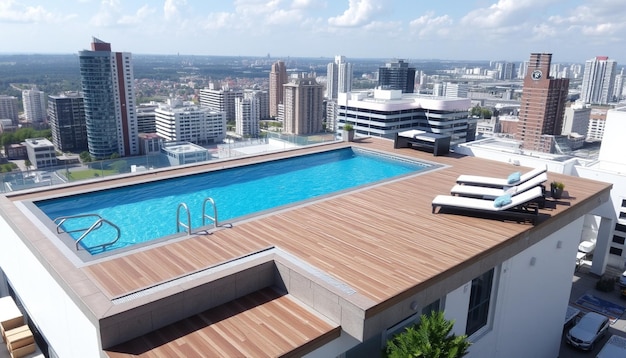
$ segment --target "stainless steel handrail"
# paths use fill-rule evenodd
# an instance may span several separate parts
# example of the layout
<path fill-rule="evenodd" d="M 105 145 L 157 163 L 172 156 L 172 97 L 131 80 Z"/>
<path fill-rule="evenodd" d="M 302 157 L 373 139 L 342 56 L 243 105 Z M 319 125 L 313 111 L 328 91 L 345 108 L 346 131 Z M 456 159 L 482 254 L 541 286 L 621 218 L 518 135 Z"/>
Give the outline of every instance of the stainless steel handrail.
<path fill-rule="evenodd" d="M 102 218 L 99 214 L 80 214 L 76 215 L 66 216 L 57 217 L 52 221 L 56 223 L 59 219 L 60 221 L 56 226 L 57 232 L 58 234 L 65 233 L 69 233 L 88 230 L 90 228 L 73 229 L 75 230 L 66 231 L 61 229 L 61 225 L 65 223 L 68 219 L 80 218 L 89 217 L 95 217 L 99 219 L 103 219 Z"/>
<path fill-rule="evenodd" d="M 111 245 L 116 243 L 119 239 L 121 235 L 121 231 L 118 226 L 107 220 L 103 218 L 100 218 L 84 233 L 78 238 L 75 244 L 77 250 L 79 250 L 78 244 L 92 231 L 101 227 L 103 222 L 110 225 L 116 229 L 117 233 L 116 238 L 111 242 L 87 248 L 88 249 L 95 247 L 103 247 Z"/>
<path fill-rule="evenodd" d="M 180 228 L 181 226 L 187 229 L 187 234 L 191 236 L 191 221 L 190 212 L 186 204 L 184 203 L 180 203 L 177 208 L 176 220 L 177 224 L 177 232 L 180 232 Z M 182 223 L 180 220 L 180 211 L 181 207 L 185 209 L 187 217 L 187 224 Z"/>
<path fill-rule="evenodd" d="M 211 197 L 207 197 L 204 201 L 203 203 L 202 214 L 202 222 L 204 227 L 206 225 L 206 221 L 205 219 L 211 220 L 215 229 L 218 225 L 218 216 L 217 209 L 216 205 L 214 201 Z M 211 203 L 213 210 L 213 217 L 210 216 L 206 214 L 206 205 L 207 203 Z"/>

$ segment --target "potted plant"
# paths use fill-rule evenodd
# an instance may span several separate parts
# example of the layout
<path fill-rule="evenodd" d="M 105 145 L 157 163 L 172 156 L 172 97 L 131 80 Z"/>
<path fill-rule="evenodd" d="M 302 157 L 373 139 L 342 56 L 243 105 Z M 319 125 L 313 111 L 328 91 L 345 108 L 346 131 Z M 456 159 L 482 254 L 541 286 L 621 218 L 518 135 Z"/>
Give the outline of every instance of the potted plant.
<path fill-rule="evenodd" d="M 348 141 L 350 142 L 354 140 L 354 133 L 355 131 L 353 125 L 349 123 L 346 123 L 343 127 L 343 132 L 342 137 L 344 141 Z"/>
<path fill-rule="evenodd" d="M 560 199 L 562 195 L 564 188 L 564 183 L 556 181 L 552 181 L 550 185 L 551 189 L 551 197 L 555 198 L 556 199 Z"/>

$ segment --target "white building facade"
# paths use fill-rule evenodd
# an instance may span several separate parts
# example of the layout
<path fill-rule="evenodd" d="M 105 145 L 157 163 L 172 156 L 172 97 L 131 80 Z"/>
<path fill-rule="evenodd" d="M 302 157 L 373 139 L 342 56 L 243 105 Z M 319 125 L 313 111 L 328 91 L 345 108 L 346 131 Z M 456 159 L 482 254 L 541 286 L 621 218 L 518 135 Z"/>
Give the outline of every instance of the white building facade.
<path fill-rule="evenodd" d="M 615 60 L 612 60 L 605 56 L 598 56 L 593 59 L 587 60 L 585 66 L 583 77 L 581 96 L 581 100 L 586 103 L 599 104 L 607 104 L 613 101 L 613 89 L 615 84 L 616 70 L 617 64 Z"/>
<path fill-rule="evenodd" d="M 410 129 L 417 129 L 438 134 L 451 136 L 451 144 L 463 143 L 474 140 L 476 133 L 477 119 L 469 117 L 468 110 L 471 106 L 471 100 L 464 98 L 447 98 L 407 93 L 403 93 L 399 90 L 376 90 L 372 91 L 356 92 L 339 94 L 338 103 L 338 130 L 347 122 L 354 126 L 357 135 L 372 136 L 391 138 L 398 132 Z"/>
<path fill-rule="evenodd" d="M 169 104 L 162 104 L 155 110 L 156 120 L 156 133 L 166 141 L 183 142 L 189 142 L 197 144 L 205 144 L 220 143 L 225 138 L 226 130 L 226 124 L 225 113 L 194 105 L 190 103 L 183 103 L 171 101 Z"/>
<path fill-rule="evenodd" d="M 236 134 L 245 137 L 258 137 L 259 133 L 260 111 L 260 100 L 252 93 L 246 93 L 245 98 L 235 98 L 235 110 Z"/>
<path fill-rule="evenodd" d="M 45 93 L 41 91 L 34 89 L 22 91 L 22 96 L 25 116 L 26 120 L 32 123 L 41 123 L 46 121 L 47 117 L 47 113 Z"/>

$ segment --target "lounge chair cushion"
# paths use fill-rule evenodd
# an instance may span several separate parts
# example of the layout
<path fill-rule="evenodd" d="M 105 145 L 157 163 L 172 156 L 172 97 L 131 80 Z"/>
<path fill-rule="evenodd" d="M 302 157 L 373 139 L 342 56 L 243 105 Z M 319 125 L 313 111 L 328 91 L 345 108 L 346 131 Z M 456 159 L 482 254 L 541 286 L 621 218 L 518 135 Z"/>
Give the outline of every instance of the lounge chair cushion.
<path fill-rule="evenodd" d="M 498 197 L 494 200 L 494 206 L 497 207 L 501 207 L 510 204 L 512 201 L 512 196 L 509 194 L 505 194 Z"/>
<path fill-rule="evenodd" d="M 517 193 L 518 187 L 516 186 L 512 186 L 504 191 L 504 194 L 515 195 Z"/>
<path fill-rule="evenodd" d="M 519 182 L 521 178 L 521 172 L 513 172 L 508 176 L 507 181 L 508 184 L 513 184 Z"/>

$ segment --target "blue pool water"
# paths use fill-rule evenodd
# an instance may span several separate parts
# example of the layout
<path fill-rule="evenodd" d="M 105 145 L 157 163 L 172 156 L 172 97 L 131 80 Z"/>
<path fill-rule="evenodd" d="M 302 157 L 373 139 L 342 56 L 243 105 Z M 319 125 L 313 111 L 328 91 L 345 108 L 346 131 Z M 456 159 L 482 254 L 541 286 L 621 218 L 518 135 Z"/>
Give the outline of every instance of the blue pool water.
<path fill-rule="evenodd" d="M 34 204 L 51 219 L 82 214 L 97 214 L 121 228 L 121 236 L 118 242 L 104 248 L 95 246 L 111 241 L 115 234 L 114 228 L 105 225 L 89 234 L 80 244 L 93 254 L 154 240 L 177 232 L 176 214 L 179 203 L 186 203 L 191 214 L 193 228 L 202 227 L 202 206 L 205 198 L 210 197 L 216 202 L 219 223 L 227 222 L 237 218 L 351 188 L 423 170 L 430 165 L 354 150 L 348 148 L 234 168 L 83 194 L 62 198 L 39 201 Z M 63 228 L 67 231 L 81 227 L 89 227 L 96 218 L 68 220 Z M 83 233 L 79 232 L 70 234 L 76 239 Z M 182 210 L 181 219 L 186 223 L 186 215 Z M 207 214 L 213 214 L 210 204 L 207 208 Z"/>

